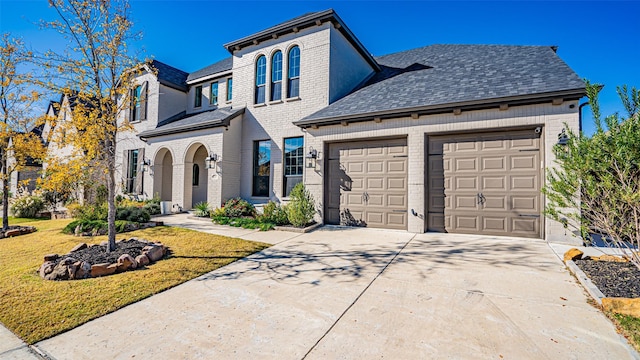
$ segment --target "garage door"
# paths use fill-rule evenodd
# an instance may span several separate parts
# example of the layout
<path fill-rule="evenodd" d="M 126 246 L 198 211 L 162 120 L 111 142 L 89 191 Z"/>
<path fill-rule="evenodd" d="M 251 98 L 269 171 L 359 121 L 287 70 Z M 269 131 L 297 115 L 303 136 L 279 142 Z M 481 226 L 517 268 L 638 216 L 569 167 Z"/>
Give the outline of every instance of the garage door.
<path fill-rule="evenodd" d="M 407 229 L 407 159 L 408 155 L 406 139 L 389 139 L 381 140 L 329 144 L 328 148 L 326 185 L 325 192 L 325 223 L 332 224 L 397 229 Z"/>
<path fill-rule="evenodd" d="M 428 230 L 433 231 L 541 238 L 542 221 L 541 212 L 541 156 L 539 135 L 533 129 L 529 130 L 469 135 L 429 136 L 427 177 L 428 197 Z"/>

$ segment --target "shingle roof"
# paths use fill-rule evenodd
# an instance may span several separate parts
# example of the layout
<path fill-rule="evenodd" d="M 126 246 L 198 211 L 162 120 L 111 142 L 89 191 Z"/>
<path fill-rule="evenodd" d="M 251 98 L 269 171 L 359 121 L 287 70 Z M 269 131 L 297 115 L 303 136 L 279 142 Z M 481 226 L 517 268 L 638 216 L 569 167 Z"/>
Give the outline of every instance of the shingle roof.
<path fill-rule="evenodd" d="M 156 68 L 158 72 L 157 75 L 159 82 L 167 86 L 183 91 L 187 91 L 188 89 L 186 84 L 187 78 L 189 74 L 181 70 L 156 60 L 152 60 L 151 65 Z"/>
<path fill-rule="evenodd" d="M 198 70 L 189 74 L 186 81 L 190 81 L 211 75 L 225 71 L 232 70 L 232 57 L 229 57 L 222 60 L 212 64 L 204 68 Z"/>
<path fill-rule="evenodd" d="M 350 94 L 295 123 L 300 126 L 308 126 L 352 117 L 377 116 L 405 111 L 411 109 L 424 109 L 495 101 L 530 97 L 567 91 L 574 99 L 584 95 L 584 82 L 556 54 L 553 48 L 546 46 L 466 45 L 433 45 L 375 58 L 384 70 L 377 73 L 363 85 Z"/>
<path fill-rule="evenodd" d="M 141 138 L 147 138 L 170 134 L 180 133 L 184 132 L 221 126 L 228 126 L 231 119 L 245 112 L 245 107 L 239 108 L 226 107 L 213 110 L 201 112 L 196 114 L 190 114 L 186 115 L 182 113 L 170 118 L 170 121 L 163 121 L 159 123 L 159 126 L 154 129 L 141 132 L 137 136 Z"/>

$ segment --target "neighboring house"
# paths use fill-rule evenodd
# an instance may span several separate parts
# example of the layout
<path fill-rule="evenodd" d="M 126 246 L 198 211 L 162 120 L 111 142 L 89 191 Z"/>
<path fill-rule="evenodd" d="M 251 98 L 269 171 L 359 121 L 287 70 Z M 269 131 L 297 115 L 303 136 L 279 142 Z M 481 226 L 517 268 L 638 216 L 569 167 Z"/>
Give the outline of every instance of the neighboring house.
<path fill-rule="evenodd" d="M 9 190 L 13 197 L 21 191 L 33 192 L 36 188 L 37 180 L 41 176 L 42 166 L 41 161 L 37 161 L 30 157 L 28 157 L 25 164 L 20 169 L 13 172 L 10 177 Z M 42 133 L 43 125 L 37 125 L 30 132 L 34 134 L 37 138 L 42 138 Z M 9 167 L 13 167 L 15 164 L 15 159 L 9 152 Z M 11 138 L 9 141 L 9 147 L 13 146 Z"/>
<path fill-rule="evenodd" d="M 232 56 L 190 74 L 156 61 L 147 65 L 148 71 L 138 77 L 130 112 L 121 117 L 133 123 L 134 131 L 119 134 L 117 153 L 123 192 L 148 197 L 156 194 L 177 207 L 189 209 L 202 200 L 218 207 L 227 199 L 240 196 L 256 204 L 271 200 L 286 202 L 293 186 L 302 181 L 315 197 L 319 211 L 316 219 L 325 223 L 400 229 L 415 232 L 434 231 L 541 238 L 554 241 L 574 241 L 561 225 L 543 217 L 545 199 L 540 190 L 545 181 L 544 172 L 554 164 L 552 148 L 565 124 L 574 130 L 578 127 L 578 100 L 586 94 L 584 82 L 558 57 L 552 46 L 434 45 L 374 58 L 333 10 L 307 14 L 224 45 Z"/>

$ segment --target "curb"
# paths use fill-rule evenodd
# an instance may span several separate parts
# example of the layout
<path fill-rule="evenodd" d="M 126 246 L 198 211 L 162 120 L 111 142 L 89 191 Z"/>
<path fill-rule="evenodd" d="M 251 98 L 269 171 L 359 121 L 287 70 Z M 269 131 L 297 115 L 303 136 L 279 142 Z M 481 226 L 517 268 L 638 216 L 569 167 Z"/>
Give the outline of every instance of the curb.
<path fill-rule="evenodd" d="M 573 260 L 568 260 L 564 263 L 570 271 L 578 280 L 593 299 L 602 307 L 602 300 L 605 296 L 593 283 L 581 269 L 577 266 Z"/>

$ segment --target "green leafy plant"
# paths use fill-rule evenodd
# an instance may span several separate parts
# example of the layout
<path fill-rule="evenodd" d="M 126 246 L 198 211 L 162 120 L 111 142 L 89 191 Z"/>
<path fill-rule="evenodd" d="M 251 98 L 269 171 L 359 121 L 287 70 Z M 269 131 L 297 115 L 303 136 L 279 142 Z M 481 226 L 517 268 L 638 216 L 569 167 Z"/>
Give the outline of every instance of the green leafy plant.
<path fill-rule="evenodd" d="M 298 183 L 292 190 L 290 196 L 291 200 L 286 209 L 287 216 L 289 221 L 293 226 L 302 228 L 311 222 L 316 213 L 314 202 L 314 200 L 310 192 L 305 188 L 303 183 Z"/>
<path fill-rule="evenodd" d="M 621 118 L 617 113 L 606 117 L 602 122 L 597 97 L 600 86 L 587 83 L 587 91 L 597 130 L 591 137 L 569 131 L 567 145 L 556 145 L 553 149 L 558 167 L 549 170 L 547 174 L 547 185 L 543 190 L 549 203 L 545 210 L 545 215 L 576 231 L 588 241 L 590 234 L 597 233 L 612 246 L 628 250 L 635 250 L 640 243 L 640 115 L 640 92 L 634 88 L 630 90 L 625 86 L 618 88 L 618 93 L 628 114 L 628 118 Z M 636 251 L 629 251 L 632 262 L 640 268 L 640 254 Z"/>
<path fill-rule="evenodd" d="M 211 211 L 210 214 L 211 218 L 222 217 L 220 216 L 225 217 L 226 215 L 226 213 L 224 207 L 219 207 L 221 208 L 217 208 Z"/>
<path fill-rule="evenodd" d="M 195 215 L 198 217 L 208 217 L 210 212 L 210 206 L 208 202 L 198 202 L 194 207 L 195 211 Z"/>
<path fill-rule="evenodd" d="M 15 217 L 26 218 L 36 218 L 38 213 L 45 209 L 45 204 L 42 198 L 38 196 L 32 195 L 22 196 L 15 199 L 11 207 L 11 210 Z"/>
<path fill-rule="evenodd" d="M 258 218 L 243 217 L 239 217 L 233 218 L 225 216 L 216 216 L 212 218 L 212 222 L 222 225 L 227 225 L 235 227 L 241 227 L 247 229 L 258 229 L 261 231 L 266 231 L 270 230 L 274 228 L 274 224 L 270 222 L 264 221 Z"/>
<path fill-rule="evenodd" d="M 126 220 L 126 221 L 142 223 L 150 221 L 150 215 L 147 211 L 142 208 L 134 207 L 122 207 L 117 209 L 116 216 L 116 220 Z"/>
<path fill-rule="evenodd" d="M 289 224 L 288 216 L 286 210 L 286 206 L 282 206 L 270 200 L 263 208 L 263 213 L 261 217 L 267 222 L 271 222 L 278 226 L 285 225 Z"/>
<path fill-rule="evenodd" d="M 224 205 L 225 215 L 229 217 L 240 217 L 247 216 L 254 217 L 256 212 L 255 208 L 252 204 L 245 200 L 241 198 L 235 198 L 227 201 Z"/>

